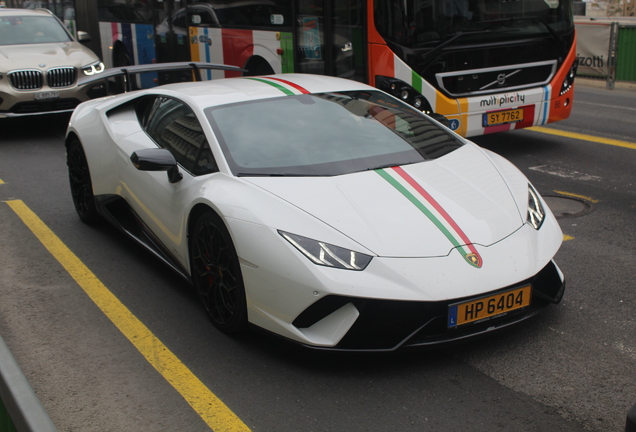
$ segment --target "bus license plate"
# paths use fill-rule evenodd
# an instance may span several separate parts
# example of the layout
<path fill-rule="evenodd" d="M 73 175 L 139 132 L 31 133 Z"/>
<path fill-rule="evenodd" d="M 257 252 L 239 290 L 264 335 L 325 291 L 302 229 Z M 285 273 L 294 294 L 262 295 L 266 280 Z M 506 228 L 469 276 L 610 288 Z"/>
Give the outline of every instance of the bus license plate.
<path fill-rule="evenodd" d="M 494 295 L 461 303 L 454 304 L 449 306 L 448 319 L 448 327 L 451 328 L 497 316 L 518 309 L 529 306 L 531 302 L 532 290 L 532 286 L 528 285 L 523 287 L 507 291 Z"/>
<path fill-rule="evenodd" d="M 37 100 L 43 100 L 56 99 L 60 97 L 60 95 L 58 91 L 48 91 L 44 92 L 40 92 L 34 93 L 34 99 Z"/>
<path fill-rule="evenodd" d="M 524 109 L 515 109 L 513 110 L 506 110 L 500 111 L 490 112 L 483 114 L 483 126 L 485 127 L 503 124 L 524 121 Z"/>

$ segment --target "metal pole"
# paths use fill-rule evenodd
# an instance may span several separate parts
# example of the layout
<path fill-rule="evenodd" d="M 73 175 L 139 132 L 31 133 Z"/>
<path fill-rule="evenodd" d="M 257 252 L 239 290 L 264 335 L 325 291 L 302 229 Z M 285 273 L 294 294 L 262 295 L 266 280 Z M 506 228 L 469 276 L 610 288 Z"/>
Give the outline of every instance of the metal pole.
<path fill-rule="evenodd" d="M 608 59 L 609 73 L 607 77 L 607 83 L 606 88 L 612 91 L 615 87 L 616 63 L 616 52 L 618 29 L 618 22 L 611 22 L 611 30 L 609 52 Z"/>

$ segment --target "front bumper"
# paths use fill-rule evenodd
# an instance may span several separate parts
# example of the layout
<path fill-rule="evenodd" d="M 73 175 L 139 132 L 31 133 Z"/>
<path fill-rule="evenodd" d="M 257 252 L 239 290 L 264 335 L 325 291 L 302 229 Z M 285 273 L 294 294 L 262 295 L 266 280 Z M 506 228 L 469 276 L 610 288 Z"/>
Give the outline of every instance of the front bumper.
<path fill-rule="evenodd" d="M 455 342 L 506 327 L 524 320 L 534 315 L 551 303 L 559 303 L 564 293 L 565 285 L 562 275 L 555 263 L 551 260 L 538 274 L 522 282 L 485 294 L 492 294 L 528 284 L 533 285 L 533 295 L 531 304 L 527 307 L 453 329 L 447 327 L 449 305 L 455 303 L 470 299 L 471 297 L 432 302 L 384 300 L 331 295 L 324 297 L 308 308 L 293 321 L 293 325 L 302 331 L 310 328 L 321 320 L 349 305 L 353 305 L 359 315 L 351 327 L 338 344 L 332 347 L 310 347 L 324 349 L 350 351 L 392 351 L 399 348 L 436 345 Z"/>

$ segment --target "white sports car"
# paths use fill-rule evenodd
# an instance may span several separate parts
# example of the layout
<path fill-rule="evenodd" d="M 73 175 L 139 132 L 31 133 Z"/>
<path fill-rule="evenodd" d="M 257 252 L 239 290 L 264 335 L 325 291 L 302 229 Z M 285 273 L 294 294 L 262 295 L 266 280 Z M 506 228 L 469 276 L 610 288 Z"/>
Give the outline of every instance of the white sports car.
<path fill-rule="evenodd" d="M 550 303 L 558 303 L 564 293 L 564 276 L 553 260 L 563 238 L 556 219 L 526 177 L 505 159 L 462 138 L 410 106 L 370 86 L 343 79 L 313 75 L 289 74 L 172 84 L 81 103 L 70 120 L 66 142 L 72 196 L 80 218 L 89 224 L 106 218 L 193 283 L 214 325 L 228 333 L 244 330 L 248 323 L 309 347 L 340 350 L 386 350 L 450 342 L 490 332 L 528 318 Z"/>

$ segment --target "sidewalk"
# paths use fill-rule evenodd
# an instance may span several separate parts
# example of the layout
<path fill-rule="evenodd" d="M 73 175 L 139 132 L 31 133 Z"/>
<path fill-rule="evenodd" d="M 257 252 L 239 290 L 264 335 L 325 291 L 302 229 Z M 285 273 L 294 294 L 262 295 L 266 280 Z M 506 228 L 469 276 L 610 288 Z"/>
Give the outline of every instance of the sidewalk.
<path fill-rule="evenodd" d="M 607 89 L 607 82 L 605 79 L 599 78 L 598 79 L 581 77 L 576 77 L 574 81 L 575 85 L 579 85 L 585 87 L 590 87 L 594 88 Z M 636 91 L 636 82 L 614 82 L 615 90 L 631 90 Z"/>

